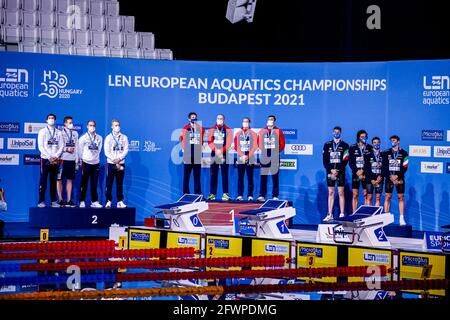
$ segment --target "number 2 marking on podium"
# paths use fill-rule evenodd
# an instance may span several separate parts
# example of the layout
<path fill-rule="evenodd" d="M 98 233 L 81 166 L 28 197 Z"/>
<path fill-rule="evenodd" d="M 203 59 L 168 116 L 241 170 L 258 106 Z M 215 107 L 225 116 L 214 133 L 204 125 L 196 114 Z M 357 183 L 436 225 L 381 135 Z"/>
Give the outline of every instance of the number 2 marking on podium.
<path fill-rule="evenodd" d="M 97 215 L 93 215 L 92 218 L 93 219 L 91 224 L 97 224 Z"/>

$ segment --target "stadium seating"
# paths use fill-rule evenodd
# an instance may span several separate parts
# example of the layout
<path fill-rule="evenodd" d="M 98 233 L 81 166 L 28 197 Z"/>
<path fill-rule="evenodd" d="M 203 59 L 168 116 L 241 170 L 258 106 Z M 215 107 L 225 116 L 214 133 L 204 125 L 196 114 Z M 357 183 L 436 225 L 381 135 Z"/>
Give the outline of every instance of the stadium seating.
<path fill-rule="evenodd" d="M 135 31 L 135 17 L 119 15 L 120 8 L 118 0 L 0 0 L 0 51 L 6 50 L 16 50 L 24 52 L 96 56 L 127 58 L 156 59 L 173 60 L 172 50 L 155 48 L 155 38 L 153 33 Z"/>

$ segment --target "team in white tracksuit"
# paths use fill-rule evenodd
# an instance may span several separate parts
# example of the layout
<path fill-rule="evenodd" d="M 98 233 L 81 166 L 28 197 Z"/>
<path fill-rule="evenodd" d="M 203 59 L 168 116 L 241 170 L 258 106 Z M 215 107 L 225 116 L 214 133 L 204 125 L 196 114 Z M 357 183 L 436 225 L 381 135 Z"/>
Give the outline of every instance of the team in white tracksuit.
<path fill-rule="evenodd" d="M 52 203 L 55 204 L 57 199 L 57 189 L 56 187 L 58 171 L 59 159 L 63 151 L 64 144 L 60 130 L 56 129 L 55 124 L 56 117 L 53 115 L 49 115 L 47 120 L 48 124 L 46 127 L 41 129 L 38 134 L 38 147 L 41 154 L 40 167 L 39 203 L 43 205 L 45 201 L 45 194 L 47 186 L 47 179 L 50 175 L 50 195 Z"/>
<path fill-rule="evenodd" d="M 80 203 L 85 201 L 87 191 L 88 181 L 90 178 L 90 183 L 91 199 L 92 203 L 98 202 L 98 194 L 97 190 L 100 167 L 100 156 L 103 141 L 102 137 L 95 132 L 95 126 L 94 131 L 86 133 L 79 138 L 78 145 L 79 158 L 82 160 L 82 176 L 80 196 Z"/>
<path fill-rule="evenodd" d="M 78 148 L 78 132 L 73 129 L 72 117 L 65 117 L 65 126 L 60 130 L 62 135 L 63 143 L 63 151 L 61 157 L 59 168 L 58 177 L 58 196 L 60 203 L 60 205 L 72 207 L 74 206 L 71 193 L 73 184 L 72 185 L 74 178 L 75 180 L 76 172 L 79 160 L 78 159 L 79 155 Z M 64 203 L 62 196 L 63 179 L 66 179 L 67 203 Z"/>
<path fill-rule="evenodd" d="M 112 188 L 115 177 L 116 180 L 116 190 L 117 202 L 121 202 L 124 198 L 123 191 L 123 183 L 125 171 L 125 159 L 128 153 L 128 137 L 120 132 L 120 127 L 116 126 L 118 129 L 113 130 L 105 139 L 104 148 L 105 155 L 107 159 L 106 184 L 106 201 L 112 201 Z"/>

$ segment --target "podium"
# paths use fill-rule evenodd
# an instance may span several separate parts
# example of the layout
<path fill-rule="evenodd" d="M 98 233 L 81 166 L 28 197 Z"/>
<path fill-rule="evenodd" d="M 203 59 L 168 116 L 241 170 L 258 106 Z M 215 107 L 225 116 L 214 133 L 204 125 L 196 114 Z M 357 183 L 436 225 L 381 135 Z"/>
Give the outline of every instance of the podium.
<path fill-rule="evenodd" d="M 126 226 L 131 226 L 136 224 L 136 208 L 66 208 L 56 208 L 48 207 L 44 208 L 32 207 L 29 210 L 29 226 L 35 228 L 51 228 L 92 229 L 109 228 L 112 224 L 116 224 Z"/>

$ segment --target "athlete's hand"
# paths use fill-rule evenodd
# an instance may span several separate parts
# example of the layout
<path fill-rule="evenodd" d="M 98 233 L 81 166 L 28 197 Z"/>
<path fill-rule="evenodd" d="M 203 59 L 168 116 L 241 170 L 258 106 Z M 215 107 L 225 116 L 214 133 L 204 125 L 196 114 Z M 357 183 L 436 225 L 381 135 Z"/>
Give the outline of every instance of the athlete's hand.
<path fill-rule="evenodd" d="M 371 180 L 371 184 L 375 186 L 377 183 L 377 181 L 375 180 Z"/>

